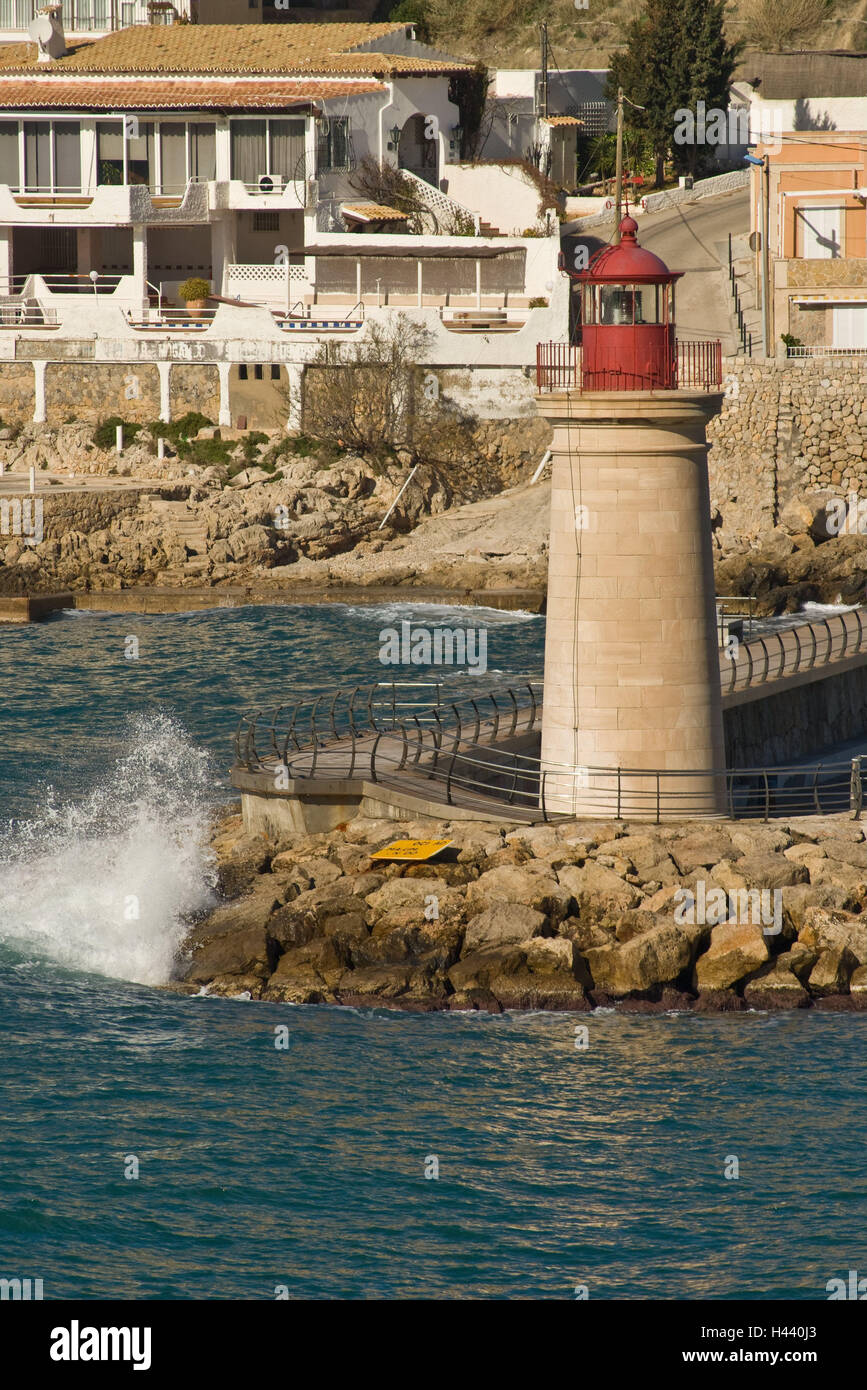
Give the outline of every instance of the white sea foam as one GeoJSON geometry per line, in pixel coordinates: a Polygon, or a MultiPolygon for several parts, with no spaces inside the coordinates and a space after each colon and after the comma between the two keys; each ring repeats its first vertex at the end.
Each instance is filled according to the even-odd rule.
{"type": "Polygon", "coordinates": [[[213,901],[213,866],[208,844],[209,805],[215,781],[208,754],[193,744],[187,734],[167,715],[150,715],[131,718],[128,745],[114,765],[82,799],[57,806],[50,794],[39,817],[13,825],[0,850],[0,939],[68,967],[151,985],[166,982],[185,929],[184,919],[213,901]]]}

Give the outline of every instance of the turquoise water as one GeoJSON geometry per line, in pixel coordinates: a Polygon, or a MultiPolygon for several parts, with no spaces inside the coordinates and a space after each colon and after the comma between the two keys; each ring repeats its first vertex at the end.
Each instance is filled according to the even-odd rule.
{"type": "MultiPolygon", "coordinates": [[[[573,1298],[580,1284],[595,1298],[824,1299],[827,1280],[867,1266],[867,1188],[863,1159],[867,1017],[809,1012],[787,1016],[413,1015],[177,997],[159,991],[188,912],[209,902],[211,867],[195,843],[213,802],[225,798],[231,732],[239,707],[287,698],[290,691],[378,677],[378,629],[415,611],[316,608],[258,608],[140,619],[78,614],[0,636],[0,678],[4,707],[0,872],[0,1276],[43,1278],[46,1298],[272,1298],[284,1286],[293,1298],[573,1298]],[[140,636],[139,662],[124,659],[124,637],[140,636]],[[589,1028],[587,1049],[576,1049],[575,1026],[589,1028]],[[275,1029],[286,1025],[289,1046],[275,1048],[275,1029]]],[[[540,669],[543,620],[467,611],[466,623],[489,622],[490,680],[540,669]]]]}

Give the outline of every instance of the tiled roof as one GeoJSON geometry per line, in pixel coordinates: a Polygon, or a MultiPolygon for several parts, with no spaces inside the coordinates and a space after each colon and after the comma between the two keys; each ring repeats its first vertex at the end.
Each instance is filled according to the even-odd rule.
{"type": "Polygon", "coordinates": [[[132,80],[106,78],[96,81],[86,76],[49,78],[10,76],[0,72],[0,109],[14,110],[47,108],[69,110],[224,109],[284,109],[312,102],[385,91],[384,85],[374,79],[350,81],[320,79],[206,78],[151,77],[132,80]]]}
{"type": "Polygon", "coordinates": [[[381,76],[446,74],[471,68],[471,64],[449,59],[436,59],[358,49],[404,28],[401,24],[326,23],[314,24],[285,23],[237,25],[143,25],[117,31],[97,40],[70,44],[65,55],[48,63],[38,63],[36,44],[0,44],[0,70],[37,71],[52,74],[75,71],[98,73],[218,72],[350,74],[381,76]]]}
{"type": "Polygon", "coordinates": [[[368,202],[369,203],[342,204],[341,209],[343,214],[366,221],[408,220],[408,214],[392,207],[368,202]]]}
{"type": "Polygon", "coordinates": [[[554,127],[561,126],[568,126],[579,127],[584,125],[583,120],[573,116],[560,115],[541,118],[544,123],[554,127]]]}

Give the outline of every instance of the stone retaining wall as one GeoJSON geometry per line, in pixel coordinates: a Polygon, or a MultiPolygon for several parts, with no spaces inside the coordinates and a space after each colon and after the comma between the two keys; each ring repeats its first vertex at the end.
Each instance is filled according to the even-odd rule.
{"type": "Polygon", "coordinates": [[[867,727],[867,668],[866,664],[810,683],[797,684],[778,694],[731,706],[723,711],[727,767],[756,767],[799,760],[837,743],[863,736],[867,727]]]}
{"type": "Polygon", "coordinates": [[[711,502],[721,515],[723,539],[739,535],[753,535],[772,529],[789,499],[825,489],[844,497],[850,490],[867,495],[867,358],[841,357],[761,361],[739,358],[724,358],[723,368],[726,397],[721,414],[709,423],[708,434],[711,445],[709,460],[711,502]]]}

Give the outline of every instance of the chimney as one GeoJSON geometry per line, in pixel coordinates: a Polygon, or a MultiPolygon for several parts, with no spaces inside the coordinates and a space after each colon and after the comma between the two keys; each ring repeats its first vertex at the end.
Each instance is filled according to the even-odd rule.
{"type": "Polygon", "coordinates": [[[62,5],[58,3],[48,5],[38,10],[28,27],[28,36],[38,45],[38,61],[45,64],[65,55],[67,50],[62,20],[62,5]]]}

